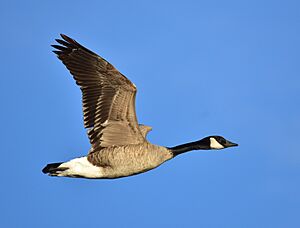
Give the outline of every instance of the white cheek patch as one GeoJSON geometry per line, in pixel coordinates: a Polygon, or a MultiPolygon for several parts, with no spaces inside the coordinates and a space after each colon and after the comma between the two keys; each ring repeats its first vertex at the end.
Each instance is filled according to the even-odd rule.
{"type": "Polygon", "coordinates": [[[210,147],[213,149],[222,149],[225,147],[219,143],[215,138],[210,138],[210,147]]]}

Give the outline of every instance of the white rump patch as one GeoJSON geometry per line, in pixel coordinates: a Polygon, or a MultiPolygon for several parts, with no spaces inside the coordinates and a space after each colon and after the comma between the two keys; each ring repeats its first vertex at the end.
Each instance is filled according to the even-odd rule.
{"type": "Polygon", "coordinates": [[[210,148],[215,149],[222,149],[225,147],[219,143],[215,138],[211,137],[210,138],[210,148]]]}
{"type": "Polygon", "coordinates": [[[95,166],[87,160],[87,157],[79,157],[81,158],[76,158],[62,164],[58,167],[64,167],[68,168],[68,169],[60,173],[58,176],[80,176],[88,178],[99,178],[103,177],[102,170],[102,168],[100,167],[95,166]]]}

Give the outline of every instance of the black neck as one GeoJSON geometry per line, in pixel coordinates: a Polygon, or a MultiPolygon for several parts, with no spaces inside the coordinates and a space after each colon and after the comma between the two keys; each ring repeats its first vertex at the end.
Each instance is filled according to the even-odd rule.
{"type": "Polygon", "coordinates": [[[174,157],[178,155],[189,151],[196,150],[207,150],[211,149],[210,147],[210,143],[208,138],[205,138],[198,141],[188,143],[180,145],[173,147],[169,147],[168,149],[172,152],[174,157]]]}

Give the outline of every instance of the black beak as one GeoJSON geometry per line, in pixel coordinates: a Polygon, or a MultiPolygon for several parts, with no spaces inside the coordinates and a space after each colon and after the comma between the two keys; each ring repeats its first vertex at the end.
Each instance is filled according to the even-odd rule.
{"type": "Polygon", "coordinates": [[[227,140],[226,141],[226,142],[224,146],[227,147],[231,147],[238,146],[238,144],[231,142],[227,140]]]}

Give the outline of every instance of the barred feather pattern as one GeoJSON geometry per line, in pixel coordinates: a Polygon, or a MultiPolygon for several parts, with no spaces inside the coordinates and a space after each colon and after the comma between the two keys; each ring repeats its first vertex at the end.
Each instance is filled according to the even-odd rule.
{"type": "Polygon", "coordinates": [[[91,153],[99,149],[114,146],[120,146],[124,145],[144,143],[146,140],[139,128],[136,115],[135,106],[136,88],[133,83],[129,80],[107,61],[69,37],[65,35],[61,34],[62,39],[55,39],[59,45],[52,45],[56,50],[53,51],[68,69],[79,86],[82,92],[83,117],[84,121],[84,127],[89,128],[88,135],[92,148],[91,153]]]}

